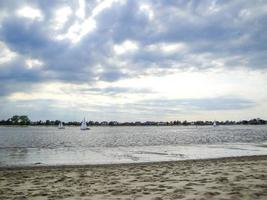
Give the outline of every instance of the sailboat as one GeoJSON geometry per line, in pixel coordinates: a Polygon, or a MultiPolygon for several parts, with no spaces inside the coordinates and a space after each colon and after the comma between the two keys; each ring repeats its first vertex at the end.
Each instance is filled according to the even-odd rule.
{"type": "Polygon", "coordinates": [[[64,127],[62,122],[60,122],[58,126],[58,129],[65,129],[65,127],[64,127]]]}
{"type": "Polygon", "coordinates": [[[88,128],[86,122],[85,118],[84,118],[81,124],[80,130],[90,130],[90,128],[88,128]]]}
{"type": "Polygon", "coordinates": [[[213,127],[216,127],[217,125],[216,121],[213,121],[213,127]]]}

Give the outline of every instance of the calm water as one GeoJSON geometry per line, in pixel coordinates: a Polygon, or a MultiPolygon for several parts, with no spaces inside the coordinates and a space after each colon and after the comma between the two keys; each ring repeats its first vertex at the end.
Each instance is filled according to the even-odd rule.
{"type": "Polygon", "coordinates": [[[62,130],[55,127],[0,127],[0,166],[15,165],[46,165],[69,164],[98,164],[119,163],[160,161],[204,158],[211,158],[231,156],[252,155],[267,155],[267,126],[223,126],[213,127],[209,126],[201,127],[195,127],[188,127],[93,127],[88,131],[80,131],[78,127],[68,127],[62,130]]]}

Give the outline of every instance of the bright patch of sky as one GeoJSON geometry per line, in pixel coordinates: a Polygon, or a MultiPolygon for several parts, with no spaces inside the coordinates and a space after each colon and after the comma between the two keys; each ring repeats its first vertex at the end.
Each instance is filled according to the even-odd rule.
{"type": "Polygon", "coordinates": [[[55,16],[55,23],[53,25],[54,28],[57,29],[61,29],[68,20],[68,19],[72,13],[72,11],[70,7],[66,6],[61,8],[57,10],[56,9],[55,16]]]}
{"type": "Polygon", "coordinates": [[[32,19],[41,20],[43,16],[42,15],[40,10],[35,8],[29,7],[24,7],[20,9],[17,12],[18,15],[26,18],[32,19]]]}
{"type": "Polygon", "coordinates": [[[0,42],[0,64],[4,64],[4,63],[8,62],[13,59],[16,55],[14,52],[10,51],[3,42],[0,42]]]}
{"type": "Polygon", "coordinates": [[[116,0],[92,1],[81,0],[77,1],[36,1],[23,0],[19,1],[0,1],[0,103],[1,109],[0,118],[7,118],[15,114],[25,114],[34,120],[43,119],[79,120],[84,116],[90,120],[116,120],[121,121],[154,120],[236,120],[261,117],[267,119],[267,59],[266,55],[267,31],[267,2],[258,0],[252,1],[241,0],[231,1],[182,1],[172,2],[160,0],[152,1],[148,0],[140,1],[116,0]]]}
{"type": "Polygon", "coordinates": [[[43,64],[40,60],[36,59],[26,59],[26,64],[29,69],[42,66],[43,64]]]}
{"type": "Polygon", "coordinates": [[[135,42],[127,40],[128,41],[123,42],[123,43],[118,45],[114,45],[114,50],[116,54],[123,54],[129,52],[133,52],[137,50],[138,50],[138,44],[135,42]]]}
{"type": "Polygon", "coordinates": [[[155,19],[154,18],[154,12],[150,5],[145,4],[141,4],[139,8],[141,12],[145,12],[143,13],[147,14],[148,18],[151,20],[155,19]]]}

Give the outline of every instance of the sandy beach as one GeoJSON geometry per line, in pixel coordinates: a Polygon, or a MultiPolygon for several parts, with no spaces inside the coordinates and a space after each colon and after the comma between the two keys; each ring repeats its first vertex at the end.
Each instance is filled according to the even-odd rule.
{"type": "Polygon", "coordinates": [[[0,199],[87,199],[153,199],[155,200],[166,199],[231,199],[235,200],[242,199],[267,199],[267,156],[255,156],[253,157],[225,158],[221,159],[199,160],[137,164],[106,165],[98,166],[67,166],[45,167],[5,168],[0,168],[0,199]]]}

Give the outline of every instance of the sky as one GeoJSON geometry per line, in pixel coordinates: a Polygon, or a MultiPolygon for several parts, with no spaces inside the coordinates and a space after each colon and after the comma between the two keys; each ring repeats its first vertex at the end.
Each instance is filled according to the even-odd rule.
{"type": "Polygon", "coordinates": [[[259,118],[267,119],[267,0],[225,0],[221,1],[203,0],[144,0],[140,1],[132,0],[68,0],[45,1],[27,0],[0,0],[0,119],[6,119],[16,114],[27,115],[33,120],[57,119],[65,121],[80,120],[85,116],[87,120],[100,121],[152,121],[193,120],[237,120],[259,118]]]}

